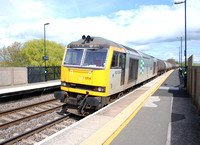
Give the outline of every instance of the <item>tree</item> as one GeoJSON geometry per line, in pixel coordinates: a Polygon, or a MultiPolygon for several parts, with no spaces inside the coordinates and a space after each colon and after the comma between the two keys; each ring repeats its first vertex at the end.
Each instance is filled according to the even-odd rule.
{"type": "MultiPolygon", "coordinates": [[[[45,64],[44,59],[43,61],[44,51],[44,39],[34,39],[23,44],[16,42],[12,44],[13,45],[6,47],[2,47],[4,48],[0,49],[0,66],[3,67],[18,67],[37,66],[44,66],[45,64]]],[[[47,39],[46,44],[46,56],[49,57],[49,60],[45,61],[47,62],[47,66],[60,66],[62,61],[64,51],[64,47],[60,44],[55,43],[57,42],[49,41],[47,39]]]]}
{"type": "Polygon", "coordinates": [[[178,64],[177,60],[176,62],[175,59],[170,58],[172,59],[167,59],[166,61],[172,64],[178,64]]]}
{"type": "Polygon", "coordinates": [[[22,53],[22,44],[17,42],[14,42],[11,46],[5,47],[5,46],[1,49],[0,50],[0,56],[1,66],[4,67],[15,67],[24,66],[25,62],[26,64],[25,58],[26,60],[26,56],[22,53]]]}
{"type": "MultiPolygon", "coordinates": [[[[24,44],[22,49],[22,53],[26,55],[27,59],[27,65],[25,66],[43,66],[45,65],[45,61],[43,59],[44,53],[44,39],[34,39],[34,40],[26,42],[24,44]]],[[[55,43],[57,42],[49,41],[47,39],[46,44],[46,56],[49,57],[49,60],[46,61],[47,62],[47,66],[60,66],[62,61],[64,51],[64,47],[60,44],[55,43]]]]}

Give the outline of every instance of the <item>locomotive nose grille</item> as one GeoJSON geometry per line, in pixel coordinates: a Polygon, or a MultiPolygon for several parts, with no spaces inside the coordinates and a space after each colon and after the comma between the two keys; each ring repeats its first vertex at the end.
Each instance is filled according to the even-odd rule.
{"type": "Polygon", "coordinates": [[[71,87],[76,87],[76,84],[70,84],[71,87]]]}
{"type": "Polygon", "coordinates": [[[72,88],[80,89],[85,90],[93,91],[98,92],[105,92],[106,90],[106,88],[104,87],[91,86],[87,85],[78,84],[63,82],[61,82],[61,85],[65,87],[72,88]]]}

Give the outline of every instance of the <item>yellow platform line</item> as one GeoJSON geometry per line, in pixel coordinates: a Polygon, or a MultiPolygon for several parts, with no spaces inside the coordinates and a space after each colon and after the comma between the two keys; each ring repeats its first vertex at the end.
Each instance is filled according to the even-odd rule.
{"type": "Polygon", "coordinates": [[[172,70],[166,74],[160,81],[155,83],[150,89],[143,94],[120,113],[109,122],[106,124],[100,129],[83,142],[82,141],[81,145],[99,145],[103,144],[105,145],[110,144],[113,140],[121,131],[132,119],[142,107],[146,102],[154,93],[169,76],[174,70],[172,70]]]}

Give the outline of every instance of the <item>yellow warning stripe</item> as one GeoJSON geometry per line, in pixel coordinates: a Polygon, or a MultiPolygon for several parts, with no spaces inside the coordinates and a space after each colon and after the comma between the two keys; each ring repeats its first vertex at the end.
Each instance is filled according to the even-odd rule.
{"type": "Polygon", "coordinates": [[[122,130],[133,118],[142,107],[148,100],[158,89],[162,84],[169,76],[173,71],[172,72],[168,74],[166,78],[164,78],[154,91],[143,101],[145,102],[142,102],[142,103],[131,115],[117,130],[109,137],[103,145],[107,145],[111,143],[114,139],[122,130]]]}
{"type": "Polygon", "coordinates": [[[102,144],[106,145],[111,143],[113,140],[121,131],[132,119],[142,107],[146,102],[161,85],[168,77],[173,71],[170,71],[169,73],[158,82],[153,85],[150,89],[143,94],[126,108],[109,122],[100,129],[95,133],[83,142],[80,144],[85,145],[94,145],[92,144],[98,145],[102,144]],[[131,111],[135,110],[134,111],[134,112],[131,111]]]}

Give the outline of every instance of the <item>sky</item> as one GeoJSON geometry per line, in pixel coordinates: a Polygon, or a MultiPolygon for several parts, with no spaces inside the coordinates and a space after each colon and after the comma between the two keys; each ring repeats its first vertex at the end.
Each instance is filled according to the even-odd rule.
{"type": "MultiPolygon", "coordinates": [[[[178,61],[179,59],[179,48],[181,45],[180,37],[183,37],[183,53],[185,43],[184,4],[175,5],[174,2],[178,2],[180,0],[99,0],[19,0],[0,0],[0,49],[15,42],[19,42],[23,43],[35,39],[40,39],[44,37],[44,23],[51,23],[46,26],[46,37],[48,40],[63,44],[64,47],[71,42],[81,39],[82,35],[99,36],[127,46],[160,59],[165,60],[172,58],[178,61]]],[[[200,0],[187,0],[187,57],[188,57],[194,54],[194,61],[200,64],[200,0]]],[[[182,60],[184,60],[184,52],[183,55],[182,60]]]]}

